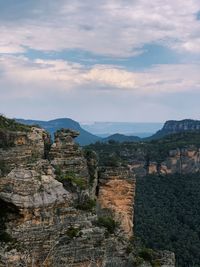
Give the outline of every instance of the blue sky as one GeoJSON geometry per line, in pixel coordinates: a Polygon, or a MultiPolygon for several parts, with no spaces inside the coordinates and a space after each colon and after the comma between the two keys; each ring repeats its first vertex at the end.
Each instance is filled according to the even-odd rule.
{"type": "Polygon", "coordinates": [[[10,117],[19,117],[37,119],[50,119],[58,117],[70,117],[79,121],[161,122],[170,119],[178,119],[189,118],[200,119],[199,111],[200,85],[200,0],[156,0],[152,1],[144,0],[72,0],[7,0],[0,3],[0,112],[10,117]]]}

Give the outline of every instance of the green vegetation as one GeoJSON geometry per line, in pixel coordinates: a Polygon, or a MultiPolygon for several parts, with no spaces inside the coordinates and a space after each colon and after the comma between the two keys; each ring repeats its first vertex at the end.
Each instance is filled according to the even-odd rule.
{"type": "Polygon", "coordinates": [[[45,140],[44,143],[44,157],[45,159],[49,159],[49,154],[51,147],[52,143],[50,138],[49,136],[49,140],[45,140]]]}
{"type": "Polygon", "coordinates": [[[16,242],[16,240],[6,232],[6,223],[4,222],[8,221],[9,216],[11,216],[16,215],[17,217],[18,212],[16,208],[14,205],[5,203],[4,201],[0,200],[0,243],[2,242],[6,243],[10,243],[10,245],[14,245],[16,242]]]}
{"type": "Polygon", "coordinates": [[[136,142],[138,143],[132,142],[126,142],[122,143],[114,142],[104,143],[98,142],[87,147],[87,149],[94,150],[97,154],[99,158],[99,162],[101,166],[118,166],[130,163],[135,159],[146,159],[147,163],[149,161],[153,161],[162,162],[168,155],[170,150],[180,148],[184,148],[190,146],[194,146],[200,149],[200,132],[185,132],[177,134],[169,135],[159,140],[146,141],[136,142]]]}
{"type": "Polygon", "coordinates": [[[19,123],[12,119],[9,119],[5,117],[2,115],[0,115],[0,129],[5,129],[11,131],[26,131],[24,132],[30,131],[31,126],[26,125],[19,123]]]}
{"type": "MultiPolygon", "coordinates": [[[[160,250],[169,250],[175,252],[176,256],[176,266],[181,267],[195,267],[199,266],[200,260],[200,250],[199,252],[200,243],[200,173],[195,174],[185,175],[155,176],[149,176],[137,179],[135,206],[135,235],[140,238],[144,246],[160,250]]],[[[152,256],[149,253],[143,252],[141,256],[149,258],[152,256]]],[[[159,262],[153,262],[154,266],[159,266],[159,262]]]]}
{"type": "Polygon", "coordinates": [[[158,258],[157,260],[153,260],[152,263],[151,261],[152,267],[161,267],[161,262],[158,258]]]}
{"type": "Polygon", "coordinates": [[[151,262],[153,258],[153,250],[151,249],[145,248],[139,251],[139,257],[145,260],[146,261],[147,261],[151,262]]]}
{"type": "Polygon", "coordinates": [[[118,225],[118,224],[113,218],[109,217],[99,217],[96,223],[97,226],[101,227],[105,227],[107,229],[108,233],[113,234],[115,231],[118,225]]]}
{"type": "Polygon", "coordinates": [[[72,186],[76,186],[80,188],[82,190],[86,189],[87,184],[86,180],[82,179],[84,178],[77,177],[75,173],[73,172],[68,172],[64,174],[62,174],[61,169],[60,171],[58,167],[55,172],[57,176],[57,180],[63,183],[64,186],[68,186],[66,185],[72,186]]]}
{"type": "MultiPolygon", "coordinates": [[[[141,239],[142,246],[158,250],[167,250],[175,252],[176,256],[176,265],[179,267],[198,267],[200,262],[200,223],[200,173],[187,175],[176,175],[160,176],[156,175],[139,178],[137,180],[135,207],[135,233],[136,237],[141,239]]],[[[170,150],[181,149],[193,147],[197,150],[200,148],[200,131],[186,132],[166,136],[159,140],[145,141],[136,143],[130,142],[119,143],[115,142],[110,142],[107,144],[98,142],[88,147],[96,152],[101,166],[112,166],[112,158],[115,160],[118,166],[131,163],[135,160],[146,162],[147,166],[150,161],[160,163],[168,156],[170,150]]],[[[151,255],[146,250],[137,255],[138,261],[145,258],[151,258],[151,255]]],[[[152,258],[151,263],[153,267],[160,267],[160,261],[152,258]]],[[[126,251],[130,251],[129,247],[126,251]]]]}
{"type": "Polygon", "coordinates": [[[87,162],[88,169],[89,173],[89,182],[90,186],[92,186],[94,182],[96,173],[96,171],[98,163],[97,156],[95,152],[93,150],[89,149],[85,149],[84,152],[84,157],[86,158],[87,162]]]}
{"type": "Polygon", "coordinates": [[[138,266],[142,264],[144,261],[144,259],[140,258],[142,257],[136,256],[134,259],[133,264],[134,262],[134,266],[138,266]]]}
{"type": "Polygon", "coordinates": [[[9,171],[10,171],[8,167],[4,161],[0,160],[0,176],[6,175],[9,171]]]}
{"type": "Polygon", "coordinates": [[[162,253],[161,255],[159,251],[155,251],[151,249],[145,247],[141,247],[141,244],[137,243],[137,241],[135,240],[130,240],[130,242],[126,250],[127,255],[128,254],[132,253],[132,258],[134,266],[138,266],[142,264],[144,261],[150,263],[152,267],[161,267],[162,257],[162,253]]]}
{"type": "Polygon", "coordinates": [[[0,242],[8,243],[13,241],[13,238],[6,232],[1,232],[0,235],[0,242]]]}
{"type": "Polygon", "coordinates": [[[80,236],[80,228],[75,228],[71,226],[72,227],[69,227],[65,233],[70,239],[73,239],[79,236],[80,236]]]}
{"type": "Polygon", "coordinates": [[[90,198],[86,199],[83,203],[78,203],[76,206],[77,209],[90,212],[94,211],[94,209],[96,206],[96,201],[95,199],[91,199],[90,198]]]}
{"type": "Polygon", "coordinates": [[[30,126],[28,126],[18,123],[14,120],[8,119],[1,115],[0,116],[0,148],[6,149],[10,147],[14,146],[14,142],[15,136],[13,133],[13,132],[18,131],[26,132],[30,131],[30,126]]]}

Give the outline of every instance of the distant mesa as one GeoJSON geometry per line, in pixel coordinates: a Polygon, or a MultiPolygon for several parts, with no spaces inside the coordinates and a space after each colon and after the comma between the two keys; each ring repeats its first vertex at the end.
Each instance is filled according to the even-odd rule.
{"type": "Polygon", "coordinates": [[[152,140],[161,138],[167,135],[180,133],[185,132],[200,131],[200,121],[198,120],[186,119],[178,121],[174,120],[172,120],[166,121],[166,122],[161,130],[157,131],[155,134],[148,138],[145,139],[147,140],[152,140]]]}

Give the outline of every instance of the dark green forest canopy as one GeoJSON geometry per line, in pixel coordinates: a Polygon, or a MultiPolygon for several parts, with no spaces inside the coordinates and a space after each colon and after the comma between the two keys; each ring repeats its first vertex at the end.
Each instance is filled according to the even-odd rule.
{"type": "Polygon", "coordinates": [[[130,162],[135,159],[142,159],[147,158],[152,161],[157,161],[159,162],[163,160],[169,155],[169,151],[174,149],[181,148],[187,148],[193,146],[199,149],[200,145],[200,131],[195,131],[193,132],[186,132],[170,135],[158,140],[137,142],[138,143],[132,142],[128,142],[120,143],[113,141],[109,141],[109,143],[104,143],[98,142],[85,147],[86,150],[92,150],[96,151],[99,157],[99,161],[100,165],[107,165],[109,161],[117,162],[120,164],[126,164],[130,162]]]}
{"type": "Polygon", "coordinates": [[[149,176],[137,179],[136,195],[135,202],[135,233],[136,237],[140,238],[144,246],[149,247],[153,249],[157,249],[174,251],[176,255],[176,266],[181,267],[199,267],[200,261],[200,189],[200,173],[182,176],[181,175],[159,176],[149,176]]]}
{"type": "MultiPolygon", "coordinates": [[[[177,174],[164,176],[154,175],[143,177],[138,177],[137,180],[135,204],[135,238],[141,240],[141,245],[149,248],[163,250],[169,250],[175,252],[176,256],[176,265],[179,267],[200,267],[200,186],[200,173],[196,174],[182,175],[177,174]]],[[[100,165],[112,165],[117,166],[121,164],[126,164],[134,160],[147,159],[153,161],[162,161],[169,155],[169,151],[174,149],[191,148],[200,148],[200,132],[186,132],[177,134],[170,135],[158,140],[134,143],[119,143],[111,141],[107,144],[99,142],[86,148],[95,150],[99,157],[100,165]]]]}

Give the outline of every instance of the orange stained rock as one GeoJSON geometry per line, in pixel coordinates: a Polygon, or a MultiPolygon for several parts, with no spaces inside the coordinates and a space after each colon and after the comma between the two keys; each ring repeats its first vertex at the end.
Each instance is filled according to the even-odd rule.
{"type": "Polygon", "coordinates": [[[135,190],[135,181],[128,180],[122,179],[111,179],[114,178],[115,177],[109,177],[111,178],[108,182],[100,187],[99,196],[98,200],[102,209],[109,209],[113,212],[115,220],[119,222],[120,223],[120,227],[126,235],[127,237],[131,237],[133,233],[133,218],[134,210],[133,210],[135,190]]]}

